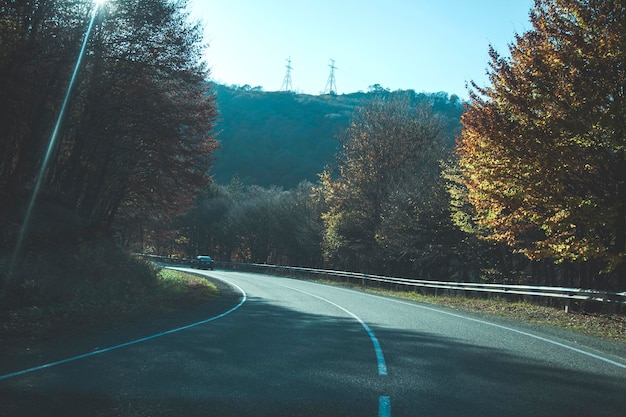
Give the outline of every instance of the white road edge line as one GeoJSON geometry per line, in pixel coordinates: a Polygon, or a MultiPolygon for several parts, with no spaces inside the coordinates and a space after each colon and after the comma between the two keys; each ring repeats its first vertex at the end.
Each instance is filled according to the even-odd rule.
{"type": "Polygon", "coordinates": [[[379,417],[390,417],[391,415],[391,401],[389,396],[380,396],[379,399],[379,417]]]}
{"type": "Polygon", "coordinates": [[[0,380],[3,380],[30,373],[74,361],[90,357],[132,345],[141,343],[167,335],[185,330],[217,320],[233,312],[242,306],[246,302],[247,298],[245,291],[235,284],[225,280],[219,279],[238,289],[242,295],[240,302],[234,307],[223,313],[213,317],[184,326],[128,342],[106,348],[95,350],[85,354],[79,355],[53,362],[0,376],[0,380]]]}
{"type": "MultiPolygon", "coordinates": [[[[542,341],[554,345],[567,349],[621,368],[626,369],[626,364],[621,363],[607,358],[563,343],[530,333],[502,325],[453,313],[438,309],[407,302],[373,294],[357,291],[359,293],[367,296],[381,299],[426,310],[435,312],[451,316],[462,319],[479,323],[509,331],[542,341]]],[[[336,288],[345,291],[353,291],[353,290],[337,287],[336,288]]]]}
{"type": "Polygon", "coordinates": [[[387,368],[382,349],[378,340],[371,328],[359,317],[355,314],[341,306],[331,301],[319,296],[291,287],[280,284],[274,283],[276,285],[299,292],[312,297],[316,298],[334,306],[347,313],[360,323],[367,333],[370,338],[374,348],[377,360],[379,375],[387,375],[387,368]]]}
{"type": "MultiPolygon", "coordinates": [[[[345,308],[329,300],[311,293],[298,289],[280,284],[274,283],[272,284],[295,291],[318,299],[334,306],[338,308],[351,316],[360,323],[367,333],[374,347],[377,360],[379,376],[387,376],[387,368],[382,349],[378,340],[371,328],[358,316],[345,308]]],[[[391,400],[389,396],[379,396],[379,417],[391,417],[391,400]]]]}

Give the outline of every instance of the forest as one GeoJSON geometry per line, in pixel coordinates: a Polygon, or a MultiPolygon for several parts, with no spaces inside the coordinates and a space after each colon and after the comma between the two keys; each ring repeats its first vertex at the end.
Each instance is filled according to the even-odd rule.
{"type": "MultiPolygon", "coordinates": [[[[414,277],[526,284],[539,284],[626,290],[626,154],[624,42],[626,35],[624,10],[612,2],[539,0],[529,15],[533,29],[515,37],[507,57],[490,50],[490,86],[469,85],[470,101],[461,104],[455,95],[389,91],[378,86],[367,93],[343,96],[307,97],[275,92],[276,106],[261,106],[264,112],[282,108],[281,116],[265,114],[264,121],[283,119],[276,129],[265,130],[264,123],[249,122],[246,116],[257,113],[252,110],[233,119],[227,104],[222,110],[226,126],[222,132],[223,163],[231,169],[228,176],[223,165],[216,172],[216,185],[210,194],[199,199],[195,209],[182,219],[179,238],[186,254],[211,253],[218,259],[313,266],[414,277]],[[312,139],[294,140],[307,134],[286,131],[298,119],[298,127],[318,124],[303,122],[301,111],[322,100],[344,108],[344,113],[330,109],[317,113],[317,120],[336,113],[335,131],[319,135],[312,126],[312,139]],[[281,153],[299,144],[302,150],[288,154],[295,167],[304,167],[299,158],[311,151],[310,142],[322,146],[309,173],[287,168],[281,153]],[[251,149],[255,150],[254,165],[261,171],[256,182],[247,162],[232,159],[231,139],[244,159],[251,149]],[[246,138],[264,145],[246,146],[246,138]],[[273,170],[278,173],[279,181],[268,178],[273,170]],[[331,159],[333,133],[335,156],[331,159]],[[220,213],[212,212],[220,201],[220,213]],[[239,132],[233,122],[246,128],[239,132]],[[288,244],[284,234],[295,240],[288,244]],[[199,231],[210,223],[211,230],[199,231]]],[[[243,102],[273,94],[247,88],[232,92],[243,102]]]]}
{"type": "Polygon", "coordinates": [[[218,260],[318,267],[438,280],[557,285],[626,291],[626,66],[626,12],[611,1],[538,0],[529,17],[533,28],[515,37],[506,56],[489,49],[489,86],[468,85],[470,99],[463,103],[456,94],[388,90],[376,84],[367,92],[313,96],[284,92],[266,92],[257,87],[220,85],[207,81],[211,75],[202,60],[202,37],[198,26],[188,22],[184,1],[112,1],[93,18],[93,31],[48,169],[43,169],[50,135],[92,11],[91,2],[0,1],[0,102],[0,298],[17,303],[78,297],[84,291],[129,293],[150,273],[129,254],[136,252],[189,257],[208,254],[218,260]],[[83,279],[87,269],[104,271],[83,279]],[[125,278],[109,283],[111,274],[125,278]]]}

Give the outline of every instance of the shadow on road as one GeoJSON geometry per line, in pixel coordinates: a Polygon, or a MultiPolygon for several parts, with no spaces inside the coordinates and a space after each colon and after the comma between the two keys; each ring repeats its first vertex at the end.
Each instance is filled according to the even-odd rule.
{"type": "MultiPolygon", "coordinates": [[[[503,350],[473,345],[427,333],[417,333],[384,328],[374,329],[387,358],[389,376],[379,376],[371,342],[359,323],[351,318],[309,314],[250,298],[242,308],[216,321],[146,342],[0,382],[0,416],[229,416],[378,416],[378,396],[392,396],[392,416],[508,416],[621,416],[626,407],[625,378],[605,377],[586,372],[559,369],[547,363],[538,363],[503,350]]],[[[164,324],[154,322],[150,328],[161,328],[164,324]]]]}
{"type": "Polygon", "coordinates": [[[389,395],[402,400],[396,402],[394,415],[419,416],[540,416],[621,416],[626,408],[626,373],[621,377],[603,375],[569,369],[544,361],[533,360],[526,356],[515,355],[508,351],[465,343],[458,340],[425,333],[412,333],[376,329],[380,339],[387,342],[385,351],[390,359],[388,365],[393,371],[389,388],[389,395]]]}

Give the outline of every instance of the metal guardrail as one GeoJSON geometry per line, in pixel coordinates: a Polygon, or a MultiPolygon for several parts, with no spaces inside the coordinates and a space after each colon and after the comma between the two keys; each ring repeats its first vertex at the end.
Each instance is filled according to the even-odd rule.
{"type": "MultiPolygon", "coordinates": [[[[491,293],[544,297],[576,301],[626,304],[626,292],[613,292],[590,289],[542,286],[495,284],[443,281],[423,280],[391,277],[353,272],[262,264],[223,262],[215,261],[215,267],[226,269],[235,269],[262,272],[294,273],[315,276],[342,278],[349,280],[360,280],[363,285],[369,282],[418,288],[424,288],[491,293]]],[[[164,262],[171,262],[185,264],[193,264],[194,260],[188,259],[163,257],[151,255],[141,255],[147,258],[164,262]]]]}
{"type": "MultiPolygon", "coordinates": [[[[237,264],[244,267],[251,267],[262,270],[307,273],[305,274],[328,276],[374,282],[415,287],[452,290],[459,291],[469,291],[547,297],[583,301],[626,304],[626,292],[619,293],[589,289],[542,286],[496,284],[424,280],[400,278],[350,272],[308,268],[279,266],[262,264],[237,264]]],[[[220,263],[215,266],[229,267],[224,263],[220,263]]]]}

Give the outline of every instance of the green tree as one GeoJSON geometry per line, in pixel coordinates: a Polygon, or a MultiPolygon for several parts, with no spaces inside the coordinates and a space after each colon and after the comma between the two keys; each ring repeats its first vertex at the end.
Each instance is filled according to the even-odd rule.
{"type": "Polygon", "coordinates": [[[622,287],[626,287],[626,275],[623,267],[626,256],[626,104],[624,90],[626,83],[626,9],[621,1],[587,0],[536,0],[530,16],[533,29],[516,37],[510,48],[510,58],[503,57],[491,48],[490,86],[482,88],[472,84],[471,99],[463,118],[462,139],[457,147],[462,174],[477,225],[485,230],[484,237],[490,240],[503,242],[532,259],[550,258],[560,262],[600,260],[611,269],[621,270],[622,287]]]}

